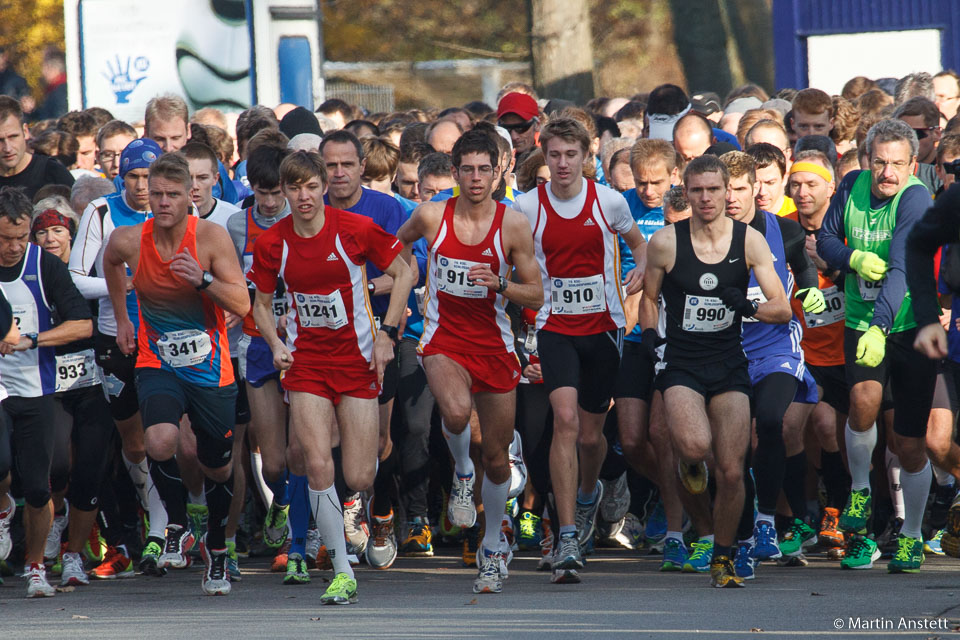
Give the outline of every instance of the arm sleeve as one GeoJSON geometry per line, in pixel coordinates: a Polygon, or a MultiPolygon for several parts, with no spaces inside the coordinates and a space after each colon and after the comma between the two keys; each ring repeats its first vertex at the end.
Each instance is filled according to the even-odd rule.
{"type": "MultiPolygon", "coordinates": [[[[951,188],[939,197],[935,203],[912,227],[907,241],[905,262],[907,282],[911,295],[915,318],[920,327],[939,321],[939,306],[937,302],[937,286],[934,277],[934,255],[939,247],[960,236],[960,188],[951,188]]],[[[945,270],[941,267],[941,279],[945,270]]],[[[944,251],[944,260],[948,252],[944,251]]]]}
{"type": "Polygon", "coordinates": [[[60,259],[45,251],[42,253],[40,266],[44,294],[48,302],[56,308],[58,317],[62,321],[83,320],[92,319],[90,307],[75,285],[65,264],[60,259]]]}
{"type": "Polygon", "coordinates": [[[69,261],[69,270],[76,286],[84,297],[89,300],[103,298],[109,295],[105,278],[88,275],[93,271],[96,264],[96,259],[102,249],[103,217],[98,210],[98,206],[106,206],[102,201],[96,200],[88,205],[81,218],[69,261]]]}
{"type": "MultiPolygon", "coordinates": [[[[923,185],[914,185],[907,188],[901,196],[898,204],[896,222],[890,247],[886,277],[875,306],[871,326],[879,326],[883,328],[890,328],[908,292],[906,276],[906,249],[907,239],[912,229],[931,205],[929,193],[923,185]]],[[[930,262],[931,268],[933,263],[931,258],[930,262]]]]}
{"type": "Polygon", "coordinates": [[[822,225],[817,241],[817,252],[832,270],[839,270],[845,273],[849,268],[849,260],[853,250],[845,245],[844,216],[844,210],[854,182],[861,172],[857,171],[849,174],[844,178],[832,199],[822,225]]]}
{"type": "Polygon", "coordinates": [[[819,283],[818,273],[816,267],[806,252],[805,243],[806,234],[801,226],[796,221],[783,217],[777,217],[783,241],[786,259],[793,273],[798,290],[816,288],[819,283]]]}

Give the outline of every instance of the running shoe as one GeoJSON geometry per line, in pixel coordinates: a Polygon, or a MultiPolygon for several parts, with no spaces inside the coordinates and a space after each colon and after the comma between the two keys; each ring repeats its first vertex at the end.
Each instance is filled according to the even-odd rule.
{"type": "Polygon", "coordinates": [[[501,537],[506,538],[508,547],[511,551],[517,549],[518,549],[515,536],[514,524],[512,516],[507,512],[502,515],[501,522],[501,537]]]}
{"type": "Polygon", "coordinates": [[[748,541],[741,541],[738,545],[734,562],[735,575],[744,580],[751,580],[755,578],[755,569],[756,561],[753,555],[754,546],[752,542],[748,541]]]}
{"type": "Polygon", "coordinates": [[[220,595],[228,595],[232,589],[226,565],[228,553],[226,549],[214,550],[209,549],[206,544],[206,535],[200,542],[200,551],[204,561],[205,567],[201,583],[203,592],[207,595],[213,596],[220,595]]]}
{"type": "Polygon", "coordinates": [[[295,585],[306,584],[310,582],[310,578],[305,560],[299,553],[289,553],[286,569],[286,574],[283,580],[283,585],[295,585]]]}
{"type": "Polygon", "coordinates": [[[783,555],[790,557],[796,557],[802,555],[804,549],[814,545],[817,539],[817,532],[811,527],[803,521],[798,518],[794,518],[794,521],[783,537],[779,544],[779,548],[783,555]]]}
{"type": "Polygon", "coordinates": [[[944,485],[935,484],[936,488],[932,493],[932,498],[928,512],[928,524],[933,529],[945,528],[948,513],[953,500],[957,494],[957,489],[953,484],[944,486],[944,485]]]}
{"type": "MultiPolygon", "coordinates": [[[[53,564],[49,568],[50,574],[54,576],[58,576],[62,575],[63,554],[66,550],[67,543],[65,542],[61,544],[61,548],[56,558],[53,560],[53,564]]],[[[45,559],[45,565],[47,562],[45,559]]]]}
{"type": "Polygon", "coordinates": [[[447,507],[448,516],[451,523],[462,528],[472,527],[476,524],[477,516],[476,508],[473,499],[474,491],[475,473],[464,477],[454,471],[453,481],[447,507]]]}
{"type": "Polygon", "coordinates": [[[346,537],[348,554],[363,555],[367,548],[370,536],[370,529],[366,517],[362,498],[359,493],[354,493],[343,505],[344,528],[346,537]]]}
{"type": "Polygon", "coordinates": [[[373,527],[372,542],[365,545],[365,555],[368,563],[371,567],[384,570],[391,567],[397,556],[397,542],[394,527],[394,515],[392,509],[387,516],[372,516],[372,523],[373,527]]]}
{"type": "Polygon", "coordinates": [[[16,504],[11,494],[7,494],[7,497],[9,506],[7,511],[0,514],[0,561],[5,560],[9,557],[13,546],[12,538],[10,532],[10,528],[16,509],[16,504]]]}
{"type": "Polygon", "coordinates": [[[462,560],[465,567],[469,567],[476,566],[476,555],[478,548],[478,543],[480,535],[479,526],[475,525],[463,530],[463,545],[462,560]]]}
{"type": "Polygon", "coordinates": [[[187,503],[187,513],[189,521],[189,526],[195,541],[193,547],[189,550],[199,553],[199,541],[206,535],[209,516],[209,511],[206,505],[187,503]]]}
{"type": "Polygon", "coordinates": [[[47,582],[45,567],[41,564],[33,564],[27,568],[24,575],[27,579],[27,598],[50,597],[55,596],[55,589],[47,582]]]}
{"type": "Polygon", "coordinates": [[[72,586],[89,585],[89,580],[83,566],[83,560],[79,553],[67,552],[62,554],[61,586],[72,586]]]}
{"type": "Polygon", "coordinates": [[[263,541],[269,547],[275,549],[279,548],[286,540],[288,535],[288,524],[289,505],[278,505],[272,501],[266,517],[263,528],[263,541]]]}
{"type": "Polygon", "coordinates": [[[644,528],[639,519],[632,513],[628,512],[623,519],[623,524],[619,531],[613,538],[617,542],[624,548],[631,550],[638,550],[642,548],[644,537],[644,528]]]}
{"type": "Polygon", "coordinates": [[[681,461],[678,464],[678,474],[684,488],[692,495],[698,495],[702,493],[706,490],[708,483],[708,469],[705,462],[701,461],[696,463],[685,463],[681,461]]]}
{"type": "Polygon", "coordinates": [[[107,545],[105,540],[100,534],[99,526],[95,523],[91,529],[84,547],[84,555],[89,562],[94,563],[98,563],[102,562],[107,549],[107,545]]]}
{"type": "Polygon", "coordinates": [[[772,560],[782,557],[782,553],[778,545],[777,533],[773,523],[765,520],[758,520],[755,524],[753,533],[756,544],[754,551],[754,558],[759,561],[772,560]]]}
{"type": "Polygon", "coordinates": [[[522,447],[522,440],[518,431],[514,430],[513,439],[509,447],[508,456],[511,475],[508,496],[513,499],[522,494],[526,485],[528,476],[528,472],[524,461],[522,447]]]}
{"type": "Polygon", "coordinates": [[[687,561],[683,564],[682,571],[688,573],[706,573],[711,571],[711,565],[713,558],[714,542],[705,538],[701,538],[691,544],[691,551],[687,561]]]}
{"type": "Polygon", "coordinates": [[[543,536],[542,522],[540,517],[529,511],[523,511],[520,515],[518,522],[519,534],[517,538],[518,549],[525,551],[538,548],[543,536]]]}
{"type": "Polygon", "coordinates": [[[149,537],[145,546],[142,552],[138,566],[139,571],[145,575],[160,577],[165,575],[166,571],[158,566],[159,559],[163,552],[165,540],[155,537],[149,537]]]}
{"type": "Polygon", "coordinates": [[[54,515],[44,548],[44,560],[53,560],[57,558],[60,552],[62,535],[68,525],[69,504],[65,500],[64,505],[65,509],[63,514],[58,514],[54,515]]]}
{"type": "MultiPolygon", "coordinates": [[[[326,546],[321,544],[317,551],[316,557],[314,561],[314,568],[321,570],[332,570],[333,568],[332,560],[331,560],[326,546]]],[[[351,566],[354,566],[355,562],[350,561],[351,566]]]]}
{"type": "Polygon", "coordinates": [[[662,500],[658,500],[648,518],[645,527],[645,537],[652,551],[662,551],[667,531],[667,523],[662,500]]]}
{"type": "Polygon", "coordinates": [[[887,568],[889,573],[918,573],[925,559],[923,551],[923,541],[918,538],[914,538],[901,534],[897,538],[898,547],[896,552],[892,559],[888,563],[887,568]]]}
{"type": "Polygon", "coordinates": [[[473,588],[473,593],[500,593],[502,589],[501,566],[501,552],[498,550],[492,551],[482,547],[477,552],[476,561],[478,568],[478,575],[474,583],[473,588]]]}
{"type": "Polygon", "coordinates": [[[91,575],[95,578],[108,580],[115,579],[129,578],[135,576],[132,560],[123,549],[111,546],[109,546],[103,562],[93,570],[91,575]]]}
{"type": "Polygon", "coordinates": [[[550,570],[553,562],[554,540],[549,518],[543,518],[541,522],[543,527],[543,537],[540,543],[540,556],[537,567],[538,571],[550,570]]]}
{"type": "Polygon", "coordinates": [[[441,494],[442,498],[441,502],[442,506],[440,513],[440,521],[438,525],[439,532],[442,538],[456,538],[461,532],[461,528],[453,524],[449,517],[449,495],[445,489],[441,488],[441,494]]]}
{"type": "Polygon", "coordinates": [[[604,493],[602,484],[598,479],[593,501],[589,503],[583,503],[578,499],[576,500],[575,513],[575,522],[577,529],[578,541],[582,548],[585,548],[588,542],[592,540],[595,529],[597,513],[599,509],[600,503],[603,501],[604,493]]]}
{"type": "Polygon", "coordinates": [[[282,544],[275,555],[271,564],[271,572],[284,572],[286,568],[291,542],[288,537],[282,544]]]}
{"type": "Polygon", "coordinates": [[[405,556],[410,557],[432,557],[434,553],[432,542],[432,533],[427,519],[423,517],[416,517],[413,521],[409,523],[409,533],[400,548],[400,552],[405,556]]]}
{"type": "Polygon", "coordinates": [[[687,561],[689,554],[687,549],[682,540],[674,538],[669,538],[664,541],[663,554],[663,558],[659,570],[662,572],[680,572],[687,561]]]}
{"type": "MultiPolygon", "coordinates": [[[[941,539],[941,546],[946,554],[956,558],[960,558],[960,492],[954,499],[947,514],[945,532],[941,539]]],[[[0,523],[0,535],[2,535],[2,523],[0,523]]]]}
{"type": "Polygon", "coordinates": [[[924,542],[924,552],[932,555],[941,556],[946,555],[942,548],[941,539],[944,534],[944,528],[936,531],[933,537],[924,542]]]}
{"type": "Polygon", "coordinates": [[[825,507],[817,538],[818,544],[823,547],[833,548],[843,546],[844,542],[843,534],[838,530],[839,510],[835,508],[825,507]]]}
{"type": "Polygon", "coordinates": [[[875,560],[880,559],[881,553],[875,541],[865,536],[859,535],[854,535],[850,540],[843,558],[840,563],[842,569],[852,569],[856,570],[871,569],[875,560]]]}
{"type": "Polygon", "coordinates": [[[236,547],[236,541],[226,541],[227,555],[227,562],[226,562],[228,577],[231,582],[238,582],[242,580],[242,575],[239,568],[238,555],[236,547]]]}
{"type": "Polygon", "coordinates": [[[323,543],[319,531],[315,528],[308,528],[306,536],[305,551],[305,558],[308,568],[317,568],[318,555],[323,543]]]}
{"type": "Polygon", "coordinates": [[[898,540],[904,519],[892,516],[883,531],[874,538],[881,553],[881,558],[893,558],[899,550],[899,544],[898,540]]]}
{"type": "Polygon", "coordinates": [[[740,588],[744,587],[744,579],[737,574],[732,561],[728,556],[717,556],[710,565],[711,585],[717,588],[740,588]]]}
{"type": "Polygon", "coordinates": [[[626,471],[614,481],[600,479],[603,486],[603,498],[600,503],[599,512],[599,519],[607,523],[618,523],[625,517],[630,505],[631,496],[628,485],[626,471]]]}
{"type": "Polygon", "coordinates": [[[580,578],[578,572],[584,565],[580,547],[576,535],[569,534],[564,536],[560,536],[551,567],[553,571],[551,582],[563,584],[570,583],[580,583],[580,578]]]}
{"type": "Polygon", "coordinates": [[[158,567],[165,569],[169,568],[176,569],[183,569],[189,566],[190,561],[187,555],[188,550],[193,547],[194,540],[189,527],[183,527],[176,525],[167,525],[164,553],[160,557],[158,561],[158,567]]]}
{"type": "Polygon", "coordinates": [[[866,532],[866,527],[872,513],[872,497],[869,488],[855,490],[851,490],[845,507],[839,518],[838,527],[839,529],[853,533],[862,534],[866,532]]]}
{"type": "Polygon", "coordinates": [[[505,580],[509,577],[509,571],[508,567],[514,556],[513,551],[509,542],[501,531],[499,539],[500,569],[501,578],[505,580]]]}
{"type": "Polygon", "coordinates": [[[328,605],[344,605],[357,603],[358,597],[357,583],[355,579],[351,578],[345,573],[338,573],[321,598],[321,604],[328,605]]]}

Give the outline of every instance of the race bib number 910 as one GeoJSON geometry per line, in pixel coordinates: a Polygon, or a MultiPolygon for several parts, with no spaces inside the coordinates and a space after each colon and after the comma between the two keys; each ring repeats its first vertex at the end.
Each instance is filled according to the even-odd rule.
{"type": "Polygon", "coordinates": [[[693,332],[717,332],[729,327],[734,323],[735,312],[725,306],[719,298],[686,295],[683,317],[682,330],[693,332]]]}
{"type": "Polygon", "coordinates": [[[593,276],[577,278],[552,278],[553,288],[551,299],[551,313],[567,315],[577,315],[599,313],[606,311],[606,300],[604,294],[604,282],[602,273],[593,276]]]}
{"type": "Polygon", "coordinates": [[[205,332],[193,329],[164,333],[157,341],[157,348],[162,361],[174,368],[178,368],[197,365],[205,361],[212,351],[210,336],[205,332]]]}
{"type": "Polygon", "coordinates": [[[312,294],[296,293],[294,296],[299,323],[302,328],[326,328],[334,330],[340,329],[348,324],[346,311],[340,291],[336,290],[329,294],[312,294]]]}

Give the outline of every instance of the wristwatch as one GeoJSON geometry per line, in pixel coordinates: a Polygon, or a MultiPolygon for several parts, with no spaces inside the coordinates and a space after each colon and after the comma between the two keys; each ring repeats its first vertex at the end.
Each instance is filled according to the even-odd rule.
{"type": "Polygon", "coordinates": [[[375,284],[372,282],[368,282],[367,287],[370,295],[374,295],[375,291],[375,284]]]}
{"type": "Polygon", "coordinates": [[[38,333],[31,333],[25,335],[31,340],[31,344],[30,349],[37,349],[38,345],[38,333]]]}
{"type": "Polygon", "coordinates": [[[202,290],[206,288],[212,284],[214,280],[213,275],[207,271],[203,271],[202,277],[201,284],[196,287],[197,290],[202,290]]]}
{"type": "Polygon", "coordinates": [[[503,293],[507,289],[508,285],[508,280],[502,276],[499,276],[498,287],[496,293],[503,293]]]}
{"type": "Polygon", "coordinates": [[[396,326],[381,324],[378,330],[385,333],[392,340],[396,343],[398,336],[398,329],[396,326]]]}

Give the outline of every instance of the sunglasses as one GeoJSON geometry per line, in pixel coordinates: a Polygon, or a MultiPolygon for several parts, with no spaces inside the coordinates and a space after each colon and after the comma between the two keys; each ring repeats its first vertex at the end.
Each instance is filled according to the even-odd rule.
{"type": "Polygon", "coordinates": [[[525,133],[538,121],[536,117],[524,122],[512,124],[506,124],[502,122],[498,122],[498,126],[503,128],[510,132],[525,133]]]}
{"type": "Polygon", "coordinates": [[[925,139],[932,131],[936,131],[940,129],[939,127],[927,127],[923,128],[914,128],[914,131],[919,141],[920,140],[925,139]]]}

